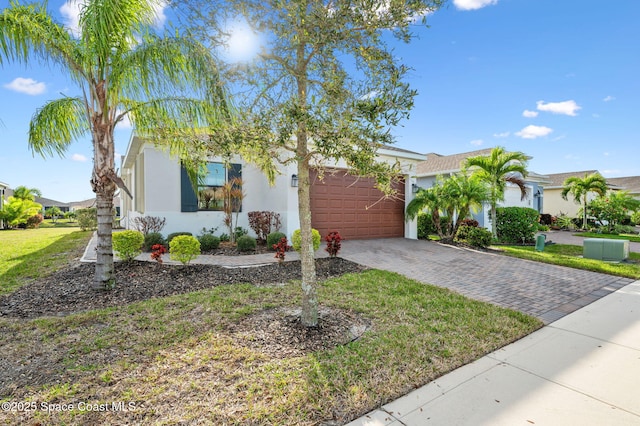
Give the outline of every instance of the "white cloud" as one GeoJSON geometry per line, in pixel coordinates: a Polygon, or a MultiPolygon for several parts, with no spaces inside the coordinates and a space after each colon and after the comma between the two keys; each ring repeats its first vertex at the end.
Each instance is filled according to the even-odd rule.
{"type": "Polygon", "coordinates": [[[18,77],[10,83],[4,85],[5,88],[21,93],[24,93],[30,95],[38,95],[43,93],[46,91],[46,87],[45,83],[36,81],[30,78],[26,78],[18,77]]]}
{"type": "MultiPolygon", "coordinates": [[[[129,119],[128,114],[123,117],[122,121],[118,122],[117,126],[116,124],[116,129],[121,130],[130,129],[133,127],[131,122],[129,119]]],[[[118,114],[122,113],[120,112],[122,111],[117,111],[118,114]]]]}
{"type": "Polygon", "coordinates": [[[607,96],[603,99],[604,102],[608,102],[617,99],[614,97],[609,95],[607,96]]]}
{"type": "Polygon", "coordinates": [[[482,8],[491,5],[497,4],[498,0],[454,0],[453,2],[457,9],[462,10],[474,10],[482,8]]]}
{"type": "Polygon", "coordinates": [[[605,152],[602,154],[606,157],[607,157],[611,154],[609,152],[605,152]]]}
{"type": "Polygon", "coordinates": [[[470,142],[470,144],[476,146],[480,146],[484,144],[484,141],[481,139],[475,139],[470,142]]]}
{"type": "Polygon", "coordinates": [[[539,137],[543,137],[548,135],[553,131],[552,129],[544,126],[529,125],[524,128],[518,132],[514,133],[518,136],[524,139],[535,139],[539,137]]]}
{"type": "Polygon", "coordinates": [[[541,111],[545,111],[550,112],[556,114],[560,114],[572,116],[577,116],[576,111],[582,108],[573,100],[567,100],[569,101],[557,102],[552,102],[546,103],[543,101],[537,101],[537,109],[541,111]]]}
{"type": "Polygon", "coordinates": [[[535,111],[525,110],[524,110],[522,114],[523,117],[532,118],[537,117],[539,113],[535,111]]]}
{"type": "MultiPolygon", "coordinates": [[[[76,37],[80,37],[79,20],[80,12],[85,0],[67,0],[60,8],[59,10],[63,18],[63,23],[70,33],[76,37]]],[[[153,2],[153,6],[155,17],[155,24],[159,29],[163,26],[167,19],[164,10],[168,5],[165,0],[158,0],[153,2]]]]}
{"type": "Polygon", "coordinates": [[[500,133],[494,133],[493,136],[497,138],[505,138],[509,136],[510,136],[510,132],[504,132],[500,133]]]}
{"type": "Polygon", "coordinates": [[[87,161],[87,157],[81,154],[78,154],[76,153],[71,156],[71,160],[73,161],[80,162],[85,162],[87,161]]]}

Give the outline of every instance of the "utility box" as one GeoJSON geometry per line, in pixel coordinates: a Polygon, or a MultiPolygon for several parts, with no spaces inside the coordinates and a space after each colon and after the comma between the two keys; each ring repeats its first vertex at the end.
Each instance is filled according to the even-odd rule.
{"type": "Polygon", "coordinates": [[[536,239],[535,250],[540,252],[544,251],[545,243],[546,239],[546,235],[542,234],[538,235],[537,235],[536,239]]]}
{"type": "Polygon", "coordinates": [[[583,257],[591,259],[610,261],[621,261],[629,257],[629,240],[600,239],[598,238],[586,238],[583,242],[583,257]]]}

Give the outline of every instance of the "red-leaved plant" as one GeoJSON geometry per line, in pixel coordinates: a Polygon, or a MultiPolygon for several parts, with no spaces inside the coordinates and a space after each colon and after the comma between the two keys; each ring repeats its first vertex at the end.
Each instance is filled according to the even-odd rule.
{"type": "Polygon", "coordinates": [[[327,241],[327,246],[325,250],[329,253],[330,257],[336,257],[338,253],[341,248],[341,242],[343,239],[338,231],[331,231],[325,238],[326,243],[327,241]]]}
{"type": "Polygon", "coordinates": [[[163,262],[162,257],[163,254],[167,253],[167,250],[165,246],[161,244],[156,244],[152,246],[151,259],[156,261],[160,266],[163,262]]]}
{"type": "Polygon", "coordinates": [[[283,263],[285,259],[285,253],[292,248],[288,243],[287,238],[283,236],[277,244],[273,244],[272,248],[276,251],[275,258],[277,258],[279,263],[283,263]]]}

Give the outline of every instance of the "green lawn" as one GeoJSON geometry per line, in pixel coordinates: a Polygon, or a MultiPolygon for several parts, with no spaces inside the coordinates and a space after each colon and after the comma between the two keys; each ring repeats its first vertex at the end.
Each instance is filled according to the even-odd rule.
{"type": "MultiPolygon", "coordinates": [[[[321,305],[360,315],[370,323],[370,328],[362,337],[345,345],[310,353],[290,353],[282,351],[277,341],[262,345],[263,328],[255,327],[242,330],[238,328],[254,314],[277,308],[292,309],[299,306],[301,294],[299,282],[270,287],[237,284],[58,318],[50,317],[31,320],[0,319],[0,351],[16,360],[32,359],[37,348],[38,360],[52,377],[37,385],[20,386],[10,395],[0,395],[0,400],[48,402],[133,403],[134,411],[97,413],[75,409],[70,412],[21,412],[21,422],[49,424],[121,424],[125,423],[166,424],[201,422],[212,424],[263,424],[294,425],[349,421],[442,375],[534,331],[542,325],[540,321],[520,313],[470,299],[441,288],[422,284],[390,272],[372,270],[325,281],[318,287],[321,305]],[[55,377],[57,370],[65,374],[63,381],[55,377]]],[[[75,233],[51,235],[49,247],[41,243],[30,250],[23,247],[21,257],[37,263],[46,257],[45,252],[75,233]]],[[[75,241],[75,251],[82,246],[79,239],[75,241]]],[[[25,277],[18,271],[14,273],[18,280],[25,277]]],[[[52,263],[62,265],[65,261],[59,258],[52,263]]],[[[34,232],[63,232],[58,229],[34,232]]]]}
{"type": "Polygon", "coordinates": [[[10,292],[32,279],[54,271],[65,266],[72,260],[81,256],[86,245],[91,235],[91,231],[81,231],[77,228],[62,227],[58,228],[31,229],[21,230],[6,230],[0,231],[0,294],[10,292]]]}
{"type": "Polygon", "coordinates": [[[604,273],[636,279],[640,279],[640,253],[630,253],[629,262],[621,263],[606,262],[592,259],[586,259],[582,258],[583,250],[582,246],[555,244],[546,246],[543,252],[537,252],[533,246],[501,246],[497,249],[510,256],[537,261],[541,262],[604,273]]]}
{"type": "Polygon", "coordinates": [[[618,234],[614,235],[612,234],[608,234],[590,233],[587,232],[583,233],[577,233],[572,235],[577,236],[588,238],[598,238],[615,239],[619,239],[628,240],[632,242],[640,242],[640,236],[636,234],[637,235],[629,234],[618,234]]]}

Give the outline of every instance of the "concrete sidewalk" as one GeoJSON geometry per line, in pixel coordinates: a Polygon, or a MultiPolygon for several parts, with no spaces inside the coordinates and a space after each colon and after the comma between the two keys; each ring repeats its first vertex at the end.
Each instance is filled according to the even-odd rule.
{"type": "Polygon", "coordinates": [[[640,395],[639,391],[640,367],[640,281],[636,281],[578,310],[518,341],[454,371],[352,422],[350,426],[490,425],[640,425],[640,395]]]}

